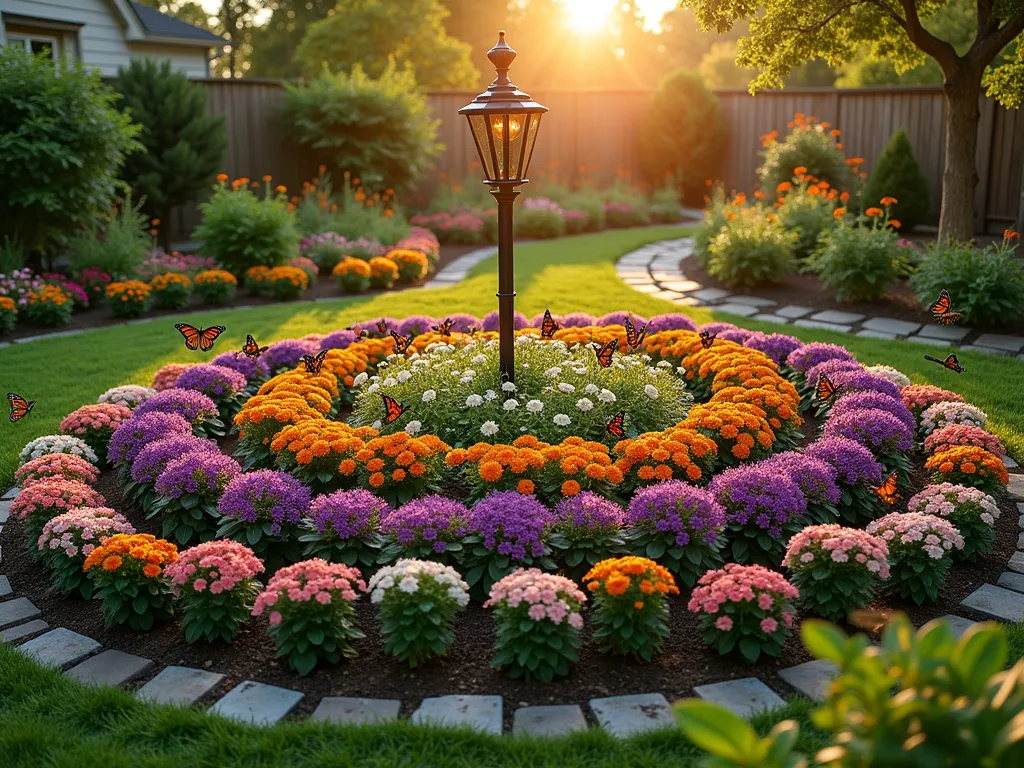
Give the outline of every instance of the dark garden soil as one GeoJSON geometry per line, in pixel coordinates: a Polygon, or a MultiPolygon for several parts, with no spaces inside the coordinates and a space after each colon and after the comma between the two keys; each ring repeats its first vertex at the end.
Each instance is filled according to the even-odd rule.
{"type": "MultiPolygon", "coordinates": [[[[101,303],[84,311],[75,312],[69,325],[58,328],[46,328],[19,323],[10,335],[0,334],[0,341],[8,341],[67,330],[100,328],[120,325],[124,323],[123,319],[113,317],[105,304],[101,303]]],[[[285,303],[269,297],[250,295],[241,287],[233,300],[225,305],[217,307],[205,307],[198,296],[191,296],[189,308],[182,310],[172,310],[152,309],[145,314],[144,318],[180,316],[184,312],[204,311],[213,314],[220,310],[242,307],[260,306],[285,303]]],[[[442,245],[440,252],[440,258],[434,272],[422,281],[397,285],[395,291],[422,284],[431,279],[434,274],[453,260],[469,252],[479,249],[483,245],[442,245]]],[[[329,275],[321,275],[316,282],[298,301],[311,301],[317,299],[341,296],[335,279],[329,275]]],[[[368,291],[358,296],[371,298],[386,291],[368,291]]]]}

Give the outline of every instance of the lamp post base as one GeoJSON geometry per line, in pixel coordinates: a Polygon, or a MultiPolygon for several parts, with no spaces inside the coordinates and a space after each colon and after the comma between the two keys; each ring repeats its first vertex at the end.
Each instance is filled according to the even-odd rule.
{"type": "Polygon", "coordinates": [[[515,374],[514,361],[515,328],[514,303],[516,293],[514,289],[514,270],[513,247],[514,230],[513,221],[513,203],[520,193],[515,187],[523,181],[515,182],[486,182],[492,187],[490,191],[497,203],[498,227],[498,291],[496,295],[498,299],[499,323],[499,362],[502,381],[514,383],[515,374]]]}

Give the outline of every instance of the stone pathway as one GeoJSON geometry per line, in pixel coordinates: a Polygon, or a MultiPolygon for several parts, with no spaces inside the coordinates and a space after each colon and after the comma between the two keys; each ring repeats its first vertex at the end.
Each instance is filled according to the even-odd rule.
{"type": "Polygon", "coordinates": [[[765,322],[851,334],[861,337],[891,340],[899,339],[934,347],[955,347],[1002,356],[1015,356],[1024,361],[1024,337],[987,333],[979,334],[966,327],[926,325],[889,317],[868,317],[859,313],[832,310],[816,312],[813,308],[795,305],[778,306],[776,301],[755,296],[736,295],[724,289],[706,288],[685,275],[682,264],[693,255],[693,238],[681,238],[645,246],[620,258],[616,266],[617,275],[634,290],[684,306],[705,306],[718,311],[765,322]]]}

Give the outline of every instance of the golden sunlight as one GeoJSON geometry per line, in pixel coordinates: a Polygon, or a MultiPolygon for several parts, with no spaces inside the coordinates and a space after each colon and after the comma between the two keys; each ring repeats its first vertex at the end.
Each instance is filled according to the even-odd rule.
{"type": "Polygon", "coordinates": [[[593,34],[606,30],[610,16],[616,5],[617,0],[562,0],[565,10],[568,24],[575,31],[582,34],[593,34]]]}

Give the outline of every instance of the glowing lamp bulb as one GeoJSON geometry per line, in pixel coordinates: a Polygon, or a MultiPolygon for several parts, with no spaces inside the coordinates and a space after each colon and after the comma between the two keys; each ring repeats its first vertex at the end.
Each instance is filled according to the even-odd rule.
{"type": "MultiPolygon", "coordinates": [[[[508,115],[509,137],[510,141],[514,141],[521,133],[522,127],[518,116],[508,115]]],[[[492,119],[492,129],[496,138],[503,139],[504,135],[504,116],[497,116],[492,119]]]]}

